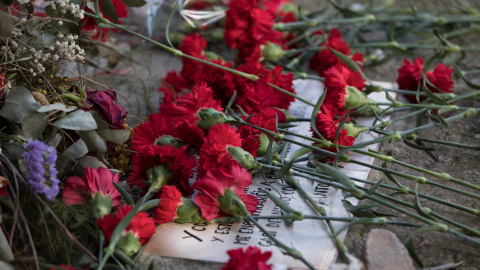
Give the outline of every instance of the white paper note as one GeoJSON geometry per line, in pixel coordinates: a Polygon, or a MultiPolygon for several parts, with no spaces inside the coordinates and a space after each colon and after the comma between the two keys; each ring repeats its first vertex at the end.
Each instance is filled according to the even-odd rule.
{"type": "MultiPolygon", "coordinates": [[[[155,254],[161,256],[173,257],[216,262],[226,262],[229,258],[226,251],[232,249],[244,248],[250,245],[259,247],[264,251],[271,251],[273,254],[269,262],[274,264],[274,269],[306,269],[307,267],[301,262],[281,253],[274,243],[257,228],[244,222],[238,222],[231,224],[222,224],[198,225],[169,223],[160,225],[144,251],[145,254],[155,254]]],[[[324,221],[316,220],[295,221],[292,226],[287,226],[283,220],[262,220],[258,221],[272,234],[285,244],[292,245],[303,254],[304,258],[318,269],[325,269],[336,260],[337,252],[329,231],[324,221]]],[[[296,177],[300,182],[302,186],[312,197],[318,203],[326,209],[328,216],[341,217],[350,217],[342,204],[343,195],[341,191],[319,183],[310,184],[306,179],[296,177]]],[[[283,184],[270,174],[268,181],[281,192],[283,200],[289,203],[291,207],[302,212],[306,215],[318,215],[288,182],[283,184]]],[[[280,210],[259,188],[270,189],[268,184],[258,172],[253,179],[253,184],[246,190],[248,194],[256,195],[261,203],[254,215],[281,215],[280,210]]],[[[323,91],[323,84],[315,80],[295,80],[294,85],[297,94],[313,103],[317,102],[323,91]]],[[[348,176],[366,180],[371,169],[355,164],[338,163],[343,167],[342,171],[348,176]]],[[[310,118],[313,108],[303,102],[296,100],[292,103],[289,111],[294,117],[310,118]]],[[[310,122],[299,122],[297,126],[288,130],[311,137],[310,122]]],[[[373,133],[363,133],[354,141],[358,143],[375,139],[379,135],[373,133]]],[[[354,153],[349,153],[351,158],[367,163],[372,164],[373,158],[354,153]]],[[[369,126],[374,122],[374,117],[362,117],[355,119],[360,126],[369,126]]],[[[388,102],[383,93],[373,93],[368,96],[379,102],[388,102]]],[[[301,147],[294,144],[289,144],[287,157],[301,147]]],[[[292,139],[307,144],[312,142],[293,136],[286,136],[292,139]]],[[[344,222],[332,222],[336,230],[346,224],[344,222]]],[[[387,88],[393,88],[393,84],[385,83],[377,83],[387,88]]],[[[378,150],[378,144],[368,146],[369,149],[378,150]]],[[[346,230],[339,236],[344,240],[346,230]]],[[[349,199],[353,204],[357,204],[356,200],[349,199]]]]}

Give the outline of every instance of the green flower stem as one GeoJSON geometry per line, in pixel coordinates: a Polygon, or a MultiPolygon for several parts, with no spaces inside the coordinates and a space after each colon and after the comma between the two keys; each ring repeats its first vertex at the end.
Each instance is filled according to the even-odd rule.
{"type": "MultiPolygon", "coordinates": [[[[435,213],[435,212],[431,211],[430,215],[434,215],[434,216],[454,225],[459,227],[475,235],[480,236],[480,232],[474,229],[464,225],[451,220],[435,213]]],[[[415,209],[415,206],[413,205],[398,199],[392,196],[386,195],[375,191],[372,194],[389,200],[405,206],[411,208],[415,209]]],[[[332,177],[321,174],[313,172],[314,173],[306,171],[307,174],[321,178],[328,179],[332,179],[332,177]]],[[[437,200],[432,200],[440,203],[445,202],[444,204],[451,206],[460,210],[467,208],[462,206],[456,208],[453,203],[448,202],[435,198],[437,200]]],[[[371,184],[374,185],[376,183],[356,178],[350,178],[353,180],[371,184]]],[[[415,192],[410,190],[408,187],[398,189],[405,194],[407,190],[411,194],[415,194],[415,192]]],[[[355,185],[358,188],[365,191],[369,189],[355,185]]],[[[473,209],[476,215],[479,215],[480,211],[473,209]]],[[[296,170],[299,166],[294,166],[296,170]]],[[[426,195],[420,197],[430,197],[426,195]]],[[[469,212],[471,211],[466,211],[469,212]]]]}
{"type": "Polygon", "coordinates": [[[439,16],[434,16],[419,14],[421,15],[405,15],[395,16],[391,15],[385,16],[377,16],[375,21],[383,23],[399,21],[408,22],[416,22],[414,23],[427,22],[434,23],[439,25],[443,25],[449,23],[453,23],[466,22],[471,23],[480,22],[480,17],[474,15],[470,16],[466,15],[461,15],[439,16]]]}
{"type": "MultiPolygon", "coordinates": [[[[211,66],[245,78],[251,80],[255,82],[259,80],[259,77],[253,74],[249,74],[230,68],[220,65],[201,59],[185,54],[179,50],[172,48],[154,40],[129,29],[121,25],[116,24],[109,21],[103,18],[101,18],[91,13],[85,12],[85,15],[96,19],[102,23],[106,24],[129,33],[153,44],[177,56],[189,59],[211,66]]],[[[315,105],[296,95],[291,93],[284,89],[274,85],[268,82],[268,85],[281,92],[297,99],[311,106],[315,105]]]]}
{"type": "Polygon", "coordinates": [[[147,192],[133,208],[122,220],[116,227],[112,233],[109,243],[108,247],[106,249],[106,253],[97,270],[102,270],[109,258],[111,256],[114,254],[117,244],[121,238],[122,233],[134,217],[139,211],[141,207],[145,202],[145,201],[149,199],[153,193],[153,189],[149,189],[147,192]]]}
{"type": "Polygon", "coordinates": [[[421,108],[434,109],[447,108],[456,110],[460,109],[467,110],[471,108],[467,107],[459,107],[455,105],[446,105],[426,104],[421,104],[409,103],[397,102],[393,103],[383,102],[375,102],[367,104],[373,106],[377,105],[380,106],[400,107],[404,107],[421,108]]]}
{"type": "MultiPolygon", "coordinates": [[[[446,118],[443,120],[447,123],[465,118],[476,115],[476,109],[471,108],[467,110],[455,115],[448,118],[446,118]]],[[[422,130],[434,127],[440,124],[436,123],[431,123],[425,125],[408,130],[404,131],[401,131],[400,134],[402,137],[409,134],[416,133],[422,130]]]]}
{"type": "Polygon", "coordinates": [[[474,145],[470,145],[452,142],[422,137],[418,137],[417,135],[411,134],[409,135],[407,135],[406,138],[407,140],[416,141],[423,141],[428,142],[445,145],[457,147],[467,149],[480,151],[480,146],[474,145]]]}
{"type": "MultiPolygon", "coordinates": [[[[290,177],[286,177],[286,181],[295,187],[300,193],[310,204],[319,214],[323,217],[327,216],[327,213],[324,207],[318,205],[316,201],[312,199],[310,195],[303,189],[298,180],[295,179],[290,177]]],[[[335,229],[332,224],[330,220],[325,220],[333,238],[337,248],[342,257],[346,260],[349,261],[348,257],[346,254],[348,253],[348,249],[343,242],[338,236],[335,231],[335,229]]]]}
{"type": "MultiPolygon", "coordinates": [[[[343,162],[352,163],[358,164],[369,168],[388,173],[409,179],[414,181],[420,184],[427,184],[431,185],[474,198],[480,199],[480,195],[465,191],[457,189],[438,183],[432,181],[426,178],[412,175],[380,167],[352,159],[346,155],[342,155],[339,157],[337,153],[335,153],[309,145],[305,144],[299,142],[285,137],[285,135],[277,133],[271,131],[246,122],[239,118],[240,122],[238,123],[249,125],[267,134],[272,136],[276,139],[296,144],[328,156],[338,158],[343,162]]],[[[391,135],[370,141],[370,143],[374,143],[378,142],[382,140],[387,140],[398,137],[399,133],[397,132],[391,135]]],[[[367,142],[356,145],[355,148],[364,146],[367,142]]],[[[380,158],[380,156],[376,154],[375,158],[380,158]]],[[[388,160],[393,159],[392,157],[389,157],[388,160]]]]}
{"type": "MultiPolygon", "coordinates": [[[[480,210],[475,209],[447,201],[422,193],[418,193],[419,197],[420,197],[439,203],[474,215],[480,216],[480,210]]],[[[400,192],[407,194],[411,194],[415,195],[415,191],[414,191],[409,188],[405,186],[399,187],[386,184],[380,184],[380,187],[400,192]]],[[[374,182],[357,178],[351,177],[350,177],[352,180],[372,185],[376,185],[376,182],[374,182]]],[[[293,165],[294,169],[299,169],[300,166],[293,165]]]]}
{"type": "Polygon", "coordinates": [[[292,247],[290,247],[286,245],[281,242],[275,237],[272,235],[266,230],[250,215],[249,215],[244,218],[248,221],[251,222],[258,228],[268,237],[279,247],[285,251],[290,256],[296,259],[298,259],[302,261],[306,266],[313,270],[315,270],[315,267],[310,264],[303,256],[299,251],[292,247]]]}
{"type": "MultiPolygon", "coordinates": [[[[306,219],[314,219],[319,220],[332,221],[349,222],[357,220],[359,218],[341,217],[332,217],[324,215],[320,216],[310,215],[304,215],[303,218],[306,219]]],[[[420,227],[424,225],[405,222],[394,221],[390,220],[386,220],[385,224],[394,225],[406,226],[413,227],[420,227]]],[[[257,219],[279,219],[277,220],[289,219],[292,217],[288,215],[283,215],[281,216],[255,216],[252,218],[257,219]]]]}
{"type": "MultiPolygon", "coordinates": [[[[443,33],[446,39],[452,38],[453,37],[460,36],[464,37],[464,36],[478,32],[480,29],[480,24],[474,24],[469,27],[471,28],[465,28],[448,32],[444,33],[443,33]]],[[[438,37],[434,36],[431,37],[426,39],[422,42],[429,43],[439,40],[438,39],[438,37]]]]}
{"type": "Polygon", "coordinates": [[[416,115],[421,114],[427,111],[429,109],[424,108],[411,113],[400,117],[392,120],[386,121],[384,123],[368,127],[366,127],[369,131],[374,130],[378,128],[384,128],[391,125],[392,123],[400,121],[416,115]]]}
{"type": "MultiPolygon", "coordinates": [[[[400,200],[391,196],[390,196],[376,192],[373,192],[372,195],[365,193],[362,194],[362,198],[358,199],[369,199],[376,202],[417,219],[430,225],[436,225],[447,226],[419,215],[397,206],[374,196],[376,195],[389,200],[405,206],[410,207],[415,209],[414,205],[400,200]]],[[[331,186],[335,188],[343,190],[348,192],[348,188],[338,183],[329,181],[322,179],[331,179],[331,177],[315,173],[316,176],[300,173],[294,171],[293,175],[299,176],[304,178],[310,180],[331,186]]],[[[460,227],[465,230],[472,234],[480,236],[480,232],[474,229],[464,225],[460,224],[460,227]]],[[[263,165],[266,169],[281,170],[281,167],[271,166],[267,165],[263,165]]],[[[366,188],[357,186],[357,188],[364,190],[369,190],[366,188]]],[[[443,218],[445,219],[445,221],[450,219],[443,218]]],[[[459,224],[455,222],[454,225],[459,224]]]]}
{"type": "Polygon", "coordinates": [[[373,42],[363,43],[352,44],[351,47],[356,48],[374,47],[377,48],[388,48],[405,50],[408,49],[425,49],[440,50],[452,52],[478,51],[480,51],[479,48],[470,47],[450,46],[435,45],[421,44],[409,44],[399,43],[395,41],[381,41],[377,42],[373,42]]]}
{"type": "Polygon", "coordinates": [[[480,190],[480,186],[478,186],[460,179],[451,176],[451,175],[444,173],[439,173],[429,170],[416,166],[397,160],[392,157],[388,156],[380,155],[379,154],[362,150],[353,150],[354,152],[369,156],[383,160],[388,159],[388,163],[389,162],[403,166],[423,173],[433,176],[442,180],[446,182],[452,182],[471,188],[476,190],[480,190]]]}
{"type": "Polygon", "coordinates": [[[476,96],[480,95],[480,90],[476,90],[478,91],[474,91],[461,95],[457,96],[454,98],[450,100],[447,101],[449,102],[456,102],[461,100],[470,99],[476,96]]]}
{"type": "MultiPolygon", "coordinates": [[[[414,213],[399,207],[388,202],[365,193],[362,193],[362,197],[356,199],[369,199],[403,213],[419,220],[430,225],[438,224],[438,223],[429,219],[414,213]]],[[[322,178],[329,178],[324,176],[320,177],[315,177],[311,175],[295,172],[291,173],[296,176],[302,177],[313,181],[325,184],[344,191],[350,191],[350,189],[341,184],[334,182],[321,179],[322,178]]],[[[281,167],[272,166],[268,165],[262,164],[263,167],[268,169],[277,170],[277,171],[281,170],[281,167]]],[[[400,201],[403,205],[406,202],[400,201]]]]}
{"type": "Polygon", "coordinates": [[[304,28],[309,28],[314,27],[320,24],[351,24],[361,22],[361,23],[366,22],[371,22],[375,21],[375,16],[371,14],[359,17],[348,18],[334,19],[319,21],[321,20],[314,20],[302,21],[287,23],[277,23],[273,25],[273,30],[284,31],[290,31],[295,29],[304,28]]]}

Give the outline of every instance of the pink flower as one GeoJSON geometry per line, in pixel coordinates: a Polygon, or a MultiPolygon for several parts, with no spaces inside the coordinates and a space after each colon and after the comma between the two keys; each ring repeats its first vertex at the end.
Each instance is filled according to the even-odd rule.
{"type": "Polygon", "coordinates": [[[85,170],[85,175],[80,177],[78,176],[72,176],[67,179],[64,184],[63,201],[66,205],[76,205],[85,203],[89,198],[93,198],[98,192],[104,197],[109,196],[112,201],[112,206],[115,207],[120,205],[120,199],[121,195],[112,183],[119,183],[119,174],[114,174],[107,168],[102,168],[95,169],[88,167],[85,170]]]}
{"type": "Polygon", "coordinates": [[[240,166],[235,164],[231,164],[230,167],[225,168],[221,167],[212,167],[206,172],[205,176],[195,182],[193,188],[200,191],[193,200],[200,208],[202,212],[202,216],[209,222],[215,218],[220,217],[222,209],[231,209],[236,207],[230,200],[227,205],[219,203],[219,197],[225,197],[228,190],[233,191],[241,200],[245,205],[249,213],[251,214],[255,211],[259,201],[255,196],[246,194],[244,188],[248,187],[252,182],[252,178],[249,172],[240,166]]]}

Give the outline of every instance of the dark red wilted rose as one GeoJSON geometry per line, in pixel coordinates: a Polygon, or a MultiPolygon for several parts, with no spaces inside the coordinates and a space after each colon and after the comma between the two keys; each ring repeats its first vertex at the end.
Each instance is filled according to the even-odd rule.
{"type": "Polygon", "coordinates": [[[242,248],[229,250],[227,253],[230,257],[229,261],[223,266],[221,270],[270,270],[272,267],[272,265],[267,263],[273,253],[269,251],[262,253],[262,251],[257,247],[248,246],[245,250],[242,248]]]}
{"type": "Polygon", "coordinates": [[[128,113],[126,109],[116,103],[117,99],[116,94],[117,93],[113,91],[108,89],[106,90],[101,90],[97,91],[93,90],[86,90],[87,98],[86,102],[91,105],[91,107],[83,110],[90,111],[96,111],[102,120],[108,123],[110,129],[123,129],[124,121],[128,113]]]}

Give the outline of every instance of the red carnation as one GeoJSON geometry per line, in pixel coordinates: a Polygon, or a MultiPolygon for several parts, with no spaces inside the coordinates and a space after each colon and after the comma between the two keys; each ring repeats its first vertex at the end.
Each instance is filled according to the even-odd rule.
{"type": "Polygon", "coordinates": [[[176,187],[184,194],[189,196],[194,192],[188,183],[189,178],[193,176],[193,170],[197,164],[197,159],[187,153],[187,145],[180,148],[176,148],[170,145],[166,145],[162,146],[158,145],[150,145],[145,147],[131,158],[133,167],[129,178],[128,183],[132,186],[136,184],[145,191],[147,185],[141,181],[148,180],[147,171],[157,165],[165,165],[172,174],[167,183],[177,186],[176,187]]]}
{"type": "MultiPolygon", "coordinates": [[[[169,123],[175,130],[181,140],[189,144],[193,144],[199,146],[203,144],[204,133],[202,128],[206,128],[203,124],[202,120],[199,115],[200,110],[204,108],[214,110],[220,113],[216,116],[225,116],[221,112],[223,109],[219,101],[215,100],[213,97],[212,89],[204,83],[199,83],[193,87],[192,92],[186,94],[178,98],[178,100],[176,104],[172,102],[165,104],[161,107],[161,112],[168,116],[169,123]]],[[[212,121],[223,121],[220,119],[216,119],[212,121]]]]}
{"type": "Polygon", "coordinates": [[[267,263],[273,253],[269,251],[262,253],[260,249],[257,247],[248,246],[244,252],[243,248],[229,250],[227,253],[230,257],[229,261],[220,269],[223,270],[270,270],[272,267],[272,265],[267,263]]]}
{"type": "Polygon", "coordinates": [[[155,144],[156,140],[160,138],[164,135],[170,135],[174,136],[175,130],[169,125],[167,121],[167,117],[159,113],[149,115],[149,120],[135,127],[133,137],[131,142],[131,146],[132,150],[137,152],[142,150],[146,146],[155,144]]]}
{"type": "MultiPolygon", "coordinates": [[[[334,143],[337,130],[342,118],[345,116],[346,112],[345,110],[340,111],[331,103],[324,103],[320,110],[321,112],[316,115],[316,128],[324,138],[334,143]]],[[[345,124],[349,124],[348,119],[344,125],[343,129],[341,130],[337,139],[337,144],[345,146],[352,146],[356,138],[350,135],[346,125],[345,124]]],[[[332,152],[336,152],[335,146],[330,148],[322,148],[332,152]]],[[[313,137],[319,139],[318,135],[312,128],[313,137]]],[[[333,157],[329,157],[331,163],[335,160],[333,157]]]]}
{"type": "Polygon", "coordinates": [[[237,104],[246,112],[250,114],[259,112],[258,108],[275,107],[283,109],[287,109],[294,98],[282,93],[268,85],[269,82],[292,93],[296,93],[293,89],[293,75],[290,73],[286,74],[282,74],[282,68],[278,66],[271,70],[269,70],[259,63],[248,63],[239,67],[238,70],[247,73],[257,75],[260,79],[256,82],[254,82],[240,77],[236,77],[237,89],[238,89],[237,104]]]}
{"type": "Polygon", "coordinates": [[[251,214],[255,211],[258,204],[258,199],[252,195],[245,194],[244,188],[248,187],[252,182],[252,178],[249,172],[245,169],[238,165],[233,164],[226,168],[214,166],[209,169],[204,176],[196,181],[193,186],[196,189],[200,191],[194,199],[195,203],[200,207],[203,216],[209,222],[215,218],[219,217],[221,212],[220,208],[235,208],[235,205],[221,205],[218,200],[218,197],[226,195],[227,190],[233,191],[241,200],[245,205],[249,213],[251,214]]]}
{"type": "Polygon", "coordinates": [[[80,177],[78,176],[72,176],[66,179],[64,185],[64,190],[62,199],[65,205],[76,205],[85,203],[89,198],[93,198],[98,193],[104,197],[108,196],[112,201],[111,206],[115,207],[121,204],[121,195],[115,187],[113,183],[114,182],[118,184],[119,180],[119,174],[113,174],[109,169],[101,167],[97,169],[87,167],[85,170],[85,175],[80,177]]]}
{"type": "Polygon", "coordinates": [[[258,0],[232,0],[229,4],[229,9],[226,13],[225,33],[224,37],[226,44],[232,48],[238,48],[242,53],[239,54],[239,58],[244,61],[246,61],[248,56],[250,61],[257,61],[260,57],[259,50],[259,46],[266,43],[268,41],[274,42],[283,37],[283,33],[273,30],[274,19],[271,13],[265,10],[258,8],[258,0]],[[258,53],[251,54],[245,53],[249,51],[253,51],[258,53]],[[252,59],[252,55],[258,56],[258,59],[252,59]]]}
{"type": "MultiPolygon", "coordinates": [[[[398,84],[401,89],[416,91],[419,87],[423,87],[423,80],[422,73],[424,61],[419,57],[411,62],[404,58],[404,65],[398,70],[399,74],[397,81],[398,84]]],[[[441,91],[445,93],[452,93],[453,82],[453,78],[452,76],[453,70],[446,66],[442,63],[439,63],[432,72],[427,70],[426,76],[429,81],[437,88],[441,91]]],[[[414,95],[404,95],[408,100],[413,103],[417,103],[416,96],[414,95]]],[[[438,92],[437,90],[427,84],[428,89],[433,92],[438,92]]],[[[420,101],[424,100],[420,96],[420,101]]]]}
{"type": "Polygon", "coordinates": [[[161,188],[161,192],[159,206],[155,209],[154,213],[154,217],[155,221],[159,224],[167,223],[172,221],[177,217],[176,211],[179,205],[183,203],[181,199],[182,195],[178,189],[174,186],[168,186],[166,185],[161,188]]]}
{"type": "Polygon", "coordinates": [[[342,65],[338,64],[333,67],[329,69],[325,72],[325,80],[324,82],[327,93],[325,100],[326,103],[331,103],[339,109],[346,107],[350,109],[355,108],[354,104],[349,104],[352,100],[345,100],[346,97],[350,95],[350,99],[354,97],[348,90],[353,90],[351,89],[347,89],[348,86],[352,86],[361,91],[366,86],[365,81],[359,72],[355,72],[350,70],[342,65]]]}
{"type": "Polygon", "coordinates": [[[265,8],[270,12],[275,15],[275,19],[281,18],[281,22],[287,23],[296,21],[296,15],[294,11],[294,10],[298,9],[297,8],[291,0],[264,0],[262,3],[265,8]]]}
{"type": "MultiPolygon", "coordinates": [[[[319,51],[314,57],[312,57],[309,63],[309,67],[318,71],[319,76],[324,77],[325,75],[325,71],[329,69],[339,63],[346,66],[343,62],[334,55],[328,48],[324,48],[319,51]]],[[[331,48],[344,54],[350,56],[350,48],[346,42],[342,38],[339,30],[335,28],[331,31],[329,38],[326,43],[321,45],[331,48]]],[[[364,60],[362,53],[356,53],[350,57],[353,61],[354,61],[360,66],[363,64],[364,60]]]]}
{"type": "MultiPolygon", "coordinates": [[[[95,39],[102,39],[102,40],[106,39],[109,29],[107,28],[103,28],[99,27],[95,19],[89,17],[85,17],[82,21],[83,24],[82,31],[89,31],[92,38],[95,39]]],[[[112,0],[111,2],[113,5],[118,18],[126,18],[128,15],[128,7],[120,0],[112,0]]],[[[99,1],[99,5],[100,11],[103,15],[103,17],[111,21],[113,20],[107,16],[103,11],[101,1],[99,1]]],[[[95,13],[89,8],[85,5],[85,12],[95,13]]],[[[118,20],[118,24],[122,24],[121,20],[118,20]]],[[[112,31],[118,32],[118,29],[112,31]]]]}
{"type": "MultiPolygon", "coordinates": [[[[260,137],[262,132],[250,126],[246,125],[239,126],[238,132],[240,133],[242,140],[242,148],[246,151],[253,155],[255,157],[259,156],[257,152],[261,145],[260,137]]],[[[269,130],[275,132],[276,116],[275,117],[276,111],[271,108],[267,108],[261,109],[260,113],[252,115],[247,121],[252,124],[269,130]]],[[[244,121],[246,118],[244,116],[244,121]]]]}
{"type": "MultiPolygon", "coordinates": [[[[149,217],[147,213],[139,212],[135,216],[125,230],[123,231],[122,236],[123,237],[128,233],[132,233],[133,235],[140,243],[142,245],[146,244],[151,237],[156,231],[156,227],[153,219],[149,217]]],[[[96,225],[102,228],[105,238],[106,243],[108,243],[114,230],[117,226],[127,214],[134,208],[130,205],[121,205],[116,212],[97,219],[96,225]]]]}
{"type": "Polygon", "coordinates": [[[203,175],[208,169],[216,167],[229,167],[233,163],[238,164],[230,155],[226,148],[230,146],[237,147],[242,147],[242,140],[235,127],[234,127],[229,124],[223,124],[219,125],[216,125],[211,128],[207,137],[205,137],[204,144],[200,151],[200,159],[199,174],[203,175]]]}

